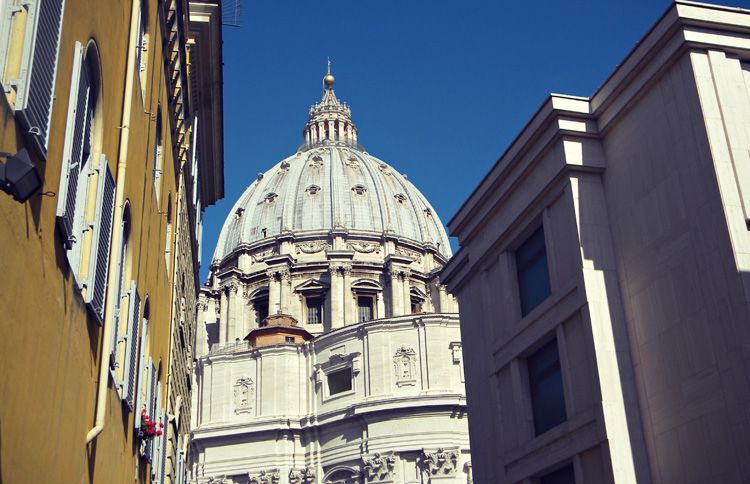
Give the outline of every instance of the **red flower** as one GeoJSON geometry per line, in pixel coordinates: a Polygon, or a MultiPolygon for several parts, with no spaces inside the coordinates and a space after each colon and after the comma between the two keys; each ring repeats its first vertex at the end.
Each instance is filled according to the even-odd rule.
{"type": "Polygon", "coordinates": [[[156,431],[156,435],[159,436],[161,436],[163,434],[162,431],[158,430],[160,431],[156,431]]]}
{"type": "Polygon", "coordinates": [[[161,422],[159,425],[160,428],[163,428],[164,426],[163,422],[162,424],[161,422]]]}

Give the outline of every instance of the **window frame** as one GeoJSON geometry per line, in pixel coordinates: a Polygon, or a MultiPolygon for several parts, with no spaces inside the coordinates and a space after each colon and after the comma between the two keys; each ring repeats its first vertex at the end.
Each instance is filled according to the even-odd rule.
{"type": "MultiPolygon", "coordinates": [[[[568,397],[566,393],[563,363],[559,346],[560,342],[556,335],[536,347],[526,355],[524,359],[526,374],[526,388],[533,435],[537,437],[563,424],[569,419],[568,410],[568,397]],[[539,390],[544,382],[548,382],[551,377],[559,381],[559,401],[553,402],[556,411],[562,413],[562,418],[542,425],[544,417],[550,416],[548,410],[552,405],[539,400],[539,390]],[[545,363],[543,359],[546,351],[554,352],[556,363],[545,363]],[[534,366],[539,367],[535,372],[534,366]],[[534,363],[535,357],[538,364],[534,363]]],[[[554,390],[557,390],[558,382],[552,382],[554,390]]]]}
{"type": "Polygon", "coordinates": [[[543,224],[539,224],[539,226],[532,230],[518,245],[513,252],[514,258],[516,282],[520,312],[522,319],[543,303],[551,296],[552,292],[551,276],[549,268],[549,258],[547,252],[546,234],[543,224]],[[541,282],[542,284],[540,294],[544,292],[543,296],[537,296],[538,299],[529,300],[531,293],[528,289],[532,287],[530,283],[535,269],[540,271],[541,267],[537,264],[543,264],[543,273],[546,277],[541,282]],[[535,248],[534,243],[542,245],[535,248]]]}
{"type": "Polygon", "coordinates": [[[325,401],[350,395],[355,394],[355,374],[352,365],[348,364],[344,364],[329,368],[325,370],[325,401]],[[348,389],[342,390],[335,393],[331,393],[330,379],[332,375],[343,373],[343,372],[347,372],[349,376],[350,385],[348,389]]]}

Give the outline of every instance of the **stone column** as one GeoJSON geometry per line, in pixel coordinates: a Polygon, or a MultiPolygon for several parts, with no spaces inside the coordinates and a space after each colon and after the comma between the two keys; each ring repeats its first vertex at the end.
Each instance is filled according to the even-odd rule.
{"type": "Polygon", "coordinates": [[[325,130],[323,122],[322,121],[317,123],[318,129],[318,141],[322,141],[325,137],[325,130]]]}
{"type": "Polygon", "coordinates": [[[233,282],[227,288],[227,337],[226,335],[227,341],[234,341],[237,336],[237,327],[238,323],[236,301],[237,303],[237,294],[238,288],[237,284],[233,282]]]}
{"type": "Polygon", "coordinates": [[[389,272],[390,280],[390,316],[395,317],[402,314],[402,306],[401,299],[402,291],[400,286],[399,271],[392,267],[389,272]]]}
{"type": "Polygon", "coordinates": [[[376,312],[374,316],[375,319],[384,318],[386,315],[384,297],[385,296],[384,292],[378,292],[376,295],[376,312]]]}
{"type": "Polygon", "coordinates": [[[353,308],[353,295],[351,289],[351,272],[352,268],[350,264],[341,265],[341,269],[343,277],[343,290],[342,313],[342,324],[345,325],[356,323],[356,317],[353,308]]]}
{"type": "Polygon", "coordinates": [[[268,310],[269,315],[277,314],[280,308],[279,304],[280,300],[280,285],[279,281],[277,277],[277,270],[270,270],[266,273],[269,279],[269,312],[268,310]]]}
{"type": "Polygon", "coordinates": [[[344,326],[342,306],[343,302],[342,297],[343,285],[343,281],[339,271],[339,266],[332,265],[329,268],[330,277],[331,281],[330,285],[329,296],[331,312],[330,326],[332,330],[344,326]]]}
{"type": "Polygon", "coordinates": [[[438,307],[439,312],[450,312],[449,307],[449,300],[446,285],[438,283],[437,287],[439,295],[439,309],[438,307]]]}
{"type": "Polygon", "coordinates": [[[246,336],[248,332],[257,327],[256,319],[256,315],[254,307],[252,303],[249,299],[251,291],[248,287],[243,294],[244,314],[245,314],[244,321],[244,333],[246,336]]]}
{"type": "Polygon", "coordinates": [[[223,287],[220,291],[220,314],[219,329],[220,333],[219,338],[219,342],[222,343],[228,341],[227,331],[228,315],[228,306],[227,291],[223,287]]]}
{"type": "Polygon", "coordinates": [[[334,121],[329,119],[328,124],[328,139],[332,141],[335,139],[335,132],[334,121]]]}
{"type": "Polygon", "coordinates": [[[411,314],[411,309],[410,286],[410,277],[411,271],[407,270],[402,271],[403,283],[403,296],[402,300],[403,306],[402,314],[406,315],[411,314]]]}
{"type": "Polygon", "coordinates": [[[288,305],[290,300],[291,291],[290,286],[291,278],[289,269],[284,269],[279,272],[279,281],[280,285],[279,298],[279,311],[283,314],[290,314],[288,305]]]}

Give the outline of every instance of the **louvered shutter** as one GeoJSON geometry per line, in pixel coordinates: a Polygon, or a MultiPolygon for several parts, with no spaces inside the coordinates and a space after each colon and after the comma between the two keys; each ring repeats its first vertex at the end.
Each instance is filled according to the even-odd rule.
{"type": "Polygon", "coordinates": [[[54,93],[54,88],[58,59],[59,43],[63,13],[63,0],[24,0],[28,5],[30,23],[27,24],[27,35],[26,44],[31,43],[28,49],[25,44],[15,106],[16,112],[23,126],[30,135],[40,155],[46,159],[49,135],[49,129],[54,93]]]}
{"type": "Polygon", "coordinates": [[[97,193],[94,221],[92,225],[93,234],[87,279],[84,283],[87,289],[86,294],[86,300],[100,325],[103,323],[111,243],[114,206],[115,184],[106,156],[102,155],[98,168],[97,193]]]}
{"type": "MultiPolygon", "coordinates": [[[[161,456],[161,437],[155,436],[151,441],[151,466],[152,484],[160,482],[159,475],[159,471],[161,468],[160,460],[161,456]]],[[[160,405],[162,389],[161,382],[157,382],[155,393],[155,398],[152,403],[152,413],[150,414],[157,423],[161,413],[160,405]]],[[[158,423],[157,424],[157,431],[158,429],[158,423]]]]}
{"type": "Polygon", "coordinates": [[[81,158],[81,145],[87,100],[88,82],[82,79],[82,60],[83,49],[81,43],[75,42],[74,53],[66,128],[63,150],[60,185],[57,195],[58,204],[56,212],[60,229],[67,249],[71,249],[74,235],[73,231],[74,221],[75,202],[81,158]]]}
{"type": "MultiPolygon", "coordinates": [[[[160,390],[160,386],[157,386],[157,380],[156,369],[152,359],[149,356],[149,383],[146,402],[147,413],[150,418],[155,418],[155,403],[157,396],[157,390],[160,390]]],[[[148,439],[146,445],[144,455],[148,461],[152,462],[153,452],[153,439],[148,439]]]]}
{"type": "Polygon", "coordinates": [[[140,298],[135,281],[132,281],[129,293],[128,327],[125,339],[125,365],[123,379],[123,387],[122,397],[131,412],[134,408],[135,388],[136,378],[138,339],[138,332],[140,308],[140,298]]]}
{"type": "Polygon", "coordinates": [[[149,378],[150,372],[145,352],[148,335],[148,319],[144,318],[140,337],[139,352],[139,362],[138,377],[136,393],[136,407],[135,429],[139,431],[141,422],[140,413],[148,399],[144,394],[150,386],[150,382],[149,378]]]}
{"type": "Polygon", "coordinates": [[[160,437],[161,441],[160,457],[159,482],[161,483],[165,482],[165,476],[167,456],[168,431],[168,427],[166,411],[162,411],[161,417],[161,421],[164,425],[163,432],[160,437]]]}

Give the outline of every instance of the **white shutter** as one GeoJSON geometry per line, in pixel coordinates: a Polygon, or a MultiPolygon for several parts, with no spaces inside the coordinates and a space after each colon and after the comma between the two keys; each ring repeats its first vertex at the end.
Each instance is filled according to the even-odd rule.
{"type": "MultiPolygon", "coordinates": [[[[146,402],[147,414],[151,419],[155,419],[155,404],[157,393],[160,389],[160,385],[157,385],[157,379],[156,368],[151,357],[149,357],[149,376],[148,389],[146,397],[146,402]]],[[[148,461],[152,461],[154,445],[153,444],[153,439],[149,439],[146,444],[144,455],[148,461]]]]}
{"type": "Polygon", "coordinates": [[[77,158],[74,157],[74,135],[78,125],[77,120],[84,118],[78,116],[78,110],[85,112],[85,95],[83,100],[79,100],[80,84],[83,49],[81,43],[75,42],[74,52],[66,127],[63,150],[60,184],[57,196],[58,203],[56,213],[66,248],[70,248],[72,244],[75,196],[77,186],[80,160],[80,152],[77,158]]]}
{"type": "Polygon", "coordinates": [[[97,169],[98,173],[96,202],[94,222],[91,226],[93,233],[87,278],[84,282],[86,289],[86,302],[96,316],[97,322],[101,325],[103,321],[111,243],[114,206],[115,183],[105,155],[102,155],[97,169]]]}
{"type": "Polygon", "coordinates": [[[129,307],[128,312],[129,318],[127,332],[125,336],[125,365],[123,375],[123,388],[122,399],[131,411],[134,409],[134,404],[136,377],[138,340],[138,332],[140,308],[140,298],[135,281],[132,281],[129,293],[129,307]]]}
{"type": "Polygon", "coordinates": [[[162,411],[161,416],[160,422],[164,424],[164,428],[160,430],[162,430],[162,434],[159,438],[161,439],[160,458],[159,481],[161,483],[165,482],[165,476],[167,456],[168,431],[168,427],[167,416],[166,411],[162,411]]]}
{"type": "MultiPolygon", "coordinates": [[[[154,484],[161,481],[160,476],[161,464],[160,460],[162,456],[161,447],[162,437],[154,436],[151,440],[151,468],[152,484],[154,484]]],[[[159,430],[158,422],[161,415],[161,410],[160,406],[162,389],[161,382],[157,382],[155,394],[155,398],[153,402],[153,410],[151,414],[153,420],[157,422],[156,429],[159,430]]]]}
{"type": "Polygon", "coordinates": [[[63,0],[26,0],[29,12],[21,70],[15,105],[16,112],[22,125],[31,138],[40,155],[46,159],[49,135],[49,129],[53,100],[64,4],[63,0]]]}
{"type": "Polygon", "coordinates": [[[136,407],[135,430],[140,429],[140,413],[148,399],[146,393],[150,387],[150,372],[149,363],[146,359],[145,349],[148,338],[148,319],[143,318],[143,327],[141,331],[139,349],[139,367],[138,372],[136,407]]]}

